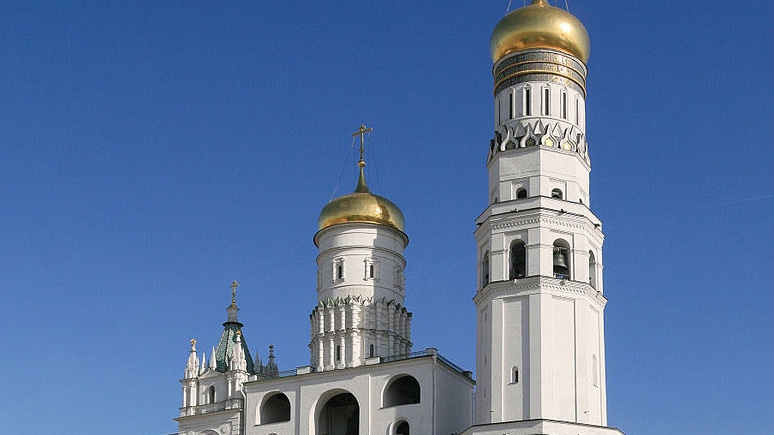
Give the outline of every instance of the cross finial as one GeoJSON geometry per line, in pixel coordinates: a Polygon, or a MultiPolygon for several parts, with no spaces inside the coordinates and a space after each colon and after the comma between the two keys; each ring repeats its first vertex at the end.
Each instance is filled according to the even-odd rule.
{"type": "Polygon", "coordinates": [[[356,132],[352,134],[352,137],[360,135],[360,146],[359,150],[360,154],[360,159],[359,163],[364,161],[364,137],[365,133],[371,132],[374,128],[366,127],[363,123],[356,132]]]}
{"type": "Polygon", "coordinates": [[[236,290],[239,285],[237,281],[235,279],[230,286],[232,293],[232,304],[235,304],[236,300],[236,290]]]}

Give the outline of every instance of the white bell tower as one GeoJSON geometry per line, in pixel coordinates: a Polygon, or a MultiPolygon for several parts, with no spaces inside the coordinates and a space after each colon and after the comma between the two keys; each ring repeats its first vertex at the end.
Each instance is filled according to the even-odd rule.
{"type": "Polygon", "coordinates": [[[310,364],[319,372],[365,365],[368,359],[377,357],[386,358],[405,356],[411,352],[410,330],[412,315],[405,307],[404,270],[407,264],[403,253],[409,240],[404,231],[404,217],[399,208],[387,198],[372,194],[365,181],[363,136],[372,130],[362,125],[353,136],[360,136],[359,178],[355,191],[329,202],[319,214],[319,231],[315,234],[314,241],[319,250],[317,287],[318,303],[310,315],[311,338],[310,345],[310,364]]]}
{"type": "Polygon", "coordinates": [[[476,419],[478,424],[544,419],[600,426],[607,425],[603,310],[607,302],[602,293],[602,224],[590,209],[589,175],[590,165],[586,139],[585,99],[589,38],[581,22],[566,11],[549,5],[546,0],[535,0],[528,6],[513,11],[501,20],[493,32],[491,46],[494,63],[495,133],[488,151],[489,205],[477,220],[476,238],[478,253],[478,290],[474,299],[477,309],[477,372],[476,419]]]}

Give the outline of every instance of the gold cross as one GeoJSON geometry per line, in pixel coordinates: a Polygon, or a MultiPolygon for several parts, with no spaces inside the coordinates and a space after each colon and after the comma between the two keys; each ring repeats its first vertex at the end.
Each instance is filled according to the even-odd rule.
{"type": "Polygon", "coordinates": [[[232,293],[232,304],[235,304],[236,294],[236,290],[239,285],[237,281],[235,279],[230,286],[232,293]]]}
{"type": "Polygon", "coordinates": [[[368,128],[363,124],[362,123],[357,132],[353,133],[352,136],[360,136],[360,150],[359,148],[360,156],[360,161],[363,161],[364,151],[364,137],[365,133],[371,132],[374,128],[368,128]]]}

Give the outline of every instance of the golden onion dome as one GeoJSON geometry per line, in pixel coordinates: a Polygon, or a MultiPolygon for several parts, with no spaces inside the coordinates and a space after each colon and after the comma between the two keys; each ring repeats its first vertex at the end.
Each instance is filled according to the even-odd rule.
{"type": "Polygon", "coordinates": [[[590,52],[590,42],[588,34],[582,23],[574,16],[566,11],[548,4],[547,0],[534,0],[530,5],[515,10],[507,15],[498,23],[493,32],[490,46],[492,58],[496,62],[512,52],[536,48],[548,48],[567,53],[587,63],[590,52]]]}
{"type": "Polygon", "coordinates": [[[336,224],[347,223],[369,223],[389,226],[400,231],[404,231],[404,216],[400,209],[392,202],[386,198],[371,193],[365,182],[364,170],[365,162],[361,160],[357,163],[360,167],[360,174],[357,186],[353,193],[337,198],[329,203],[322,209],[318,221],[318,229],[322,230],[336,224]]]}

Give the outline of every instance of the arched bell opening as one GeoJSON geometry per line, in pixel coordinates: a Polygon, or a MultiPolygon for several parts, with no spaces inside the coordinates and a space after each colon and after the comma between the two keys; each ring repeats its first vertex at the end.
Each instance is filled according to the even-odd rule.
{"type": "Polygon", "coordinates": [[[394,434],[397,435],[410,435],[410,429],[408,421],[402,420],[395,425],[395,429],[394,434]]]}
{"type": "Polygon", "coordinates": [[[511,244],[510,253],[510,260],[511,265],[510,270],[510,279],[519,279],[527,277],[526,270],[526,248],[524,240],[516,240],[511,244]]]}
{"type": "Polygon", "coordinates": [[[325,402],[317,416],[316,433],[318,435],[338,434],[345,435],[359,435],[359,421],[360,415],[359,404],[354,395],[348,392],[344,392],[335,395],[325,402]]]}
{"type": "Polygon", "coordinates": [[[553,245],[553,276],[560,279],[571,279],[570,272],[570,261],[569,256],[570,248],[568,243],[561,239],[557,239],[553,245]]]}
{"type": "Polygon", "coordinates": [[[403,405],[420,403],[421,397],[421,388],[419,383],[416,378],[410,375],[401,375],[390,381],[384,391],[383,400],[383,408],[403,405]]]}
{"type": "Polygon", "coordinates": [[[278,392],[266,398],[260,408],[260,417],[259,424],[267,424],[290,421],[290,416],[291,412],[289,399],[285,394],[278,392]]]}
{"type": "Polygon", "coordinates": [[[482,288],[489,284],[490,275],[490,269],[489,252],[487,251],[482,255],[481,266],[481,270],[482,288]]]}

